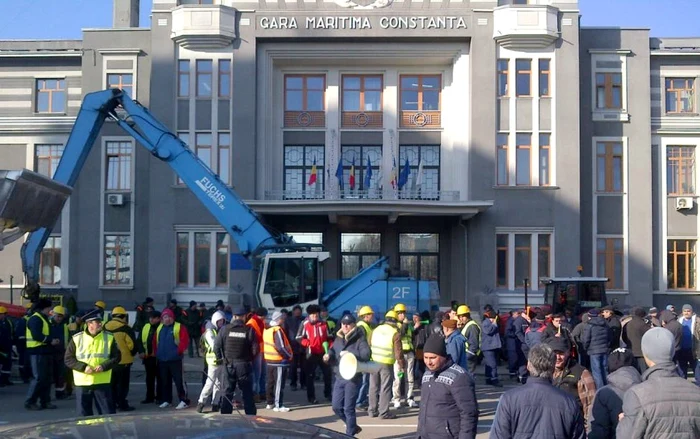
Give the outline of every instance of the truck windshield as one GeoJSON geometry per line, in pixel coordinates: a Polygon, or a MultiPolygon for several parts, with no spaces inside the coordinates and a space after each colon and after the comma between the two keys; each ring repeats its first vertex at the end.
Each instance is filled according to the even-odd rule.
{"type": "Polygon", "coordinates": [[[264,294],[270,294],[275,307],[291,307],[297,304],[318,300],[317,261],[313,258],[270,258],[265,281],[264,294]]]}

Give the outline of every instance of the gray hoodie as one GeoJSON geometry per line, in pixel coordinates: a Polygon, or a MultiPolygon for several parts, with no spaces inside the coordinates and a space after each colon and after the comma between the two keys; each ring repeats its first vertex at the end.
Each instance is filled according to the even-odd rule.
{"type": "Polygon", "coordinates": [[[623,397],[625,392],[632,386],[641,382],[641,374],[632,366],[625,366],[608,375],[608,384],[597,391],[593,401],[589,418],[588,433],[588,439],[615,439],[615,432],[618,422],[618,417],[622,410],[623,397]]]}

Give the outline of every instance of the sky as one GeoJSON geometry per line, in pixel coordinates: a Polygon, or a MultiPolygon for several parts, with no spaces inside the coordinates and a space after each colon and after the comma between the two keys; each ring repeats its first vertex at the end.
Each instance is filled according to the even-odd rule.
{"type": "MultiPolygon", "coordinates": [[[[0,40],[15,39],[80,39],[82,28],[108,28],[112,26],[112,0],[0,0],[0,40]]],[[[697,23],[700,16],[700,0],[579,0],[583,26],[609,26],[643,28],[651,28],[651,36],[660,37],[700,37],[700,27],[697,23]]],[[[141,27],[150,27],[149,16],[153,0],[141,0],[141,27]]]]}

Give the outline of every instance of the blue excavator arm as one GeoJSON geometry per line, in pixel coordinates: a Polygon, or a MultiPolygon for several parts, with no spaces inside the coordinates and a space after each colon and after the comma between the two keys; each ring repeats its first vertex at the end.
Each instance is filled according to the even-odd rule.
{"type": "MultiPolygon", "coordinates": [[[[150,151],[152,155],[168,164],[232,237],[242,255],[250,257],[268,248],[294,243],[291,237],[268,229],[253,210],[234,192],[174,134],[145,108],[118,88],[86,94],[60,161],[56,169],[53,179],[70,187],[74,186],[91,149],[104,123],[108,118],[113,120],[124,130],[150,151]],[[118,106],[123,109],[124,116],[117,112],[118,106]]],[[[27,286],[38,287],[40,254],[50,235],[51,228],[40,228],[29,235],[21,250],[23,270],[27,278],[27,286]]]]}

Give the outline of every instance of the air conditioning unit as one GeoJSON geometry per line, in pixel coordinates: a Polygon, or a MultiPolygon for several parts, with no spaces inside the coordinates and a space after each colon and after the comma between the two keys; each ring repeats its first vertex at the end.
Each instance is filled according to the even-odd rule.
{"type": "Polygon", "coordinates": [[[680,197],[676,198],[676,210],[685,210],[692,209],[694,204],[694,201],[692,197],[680,197]]]}
{"type": "Polygon", "coordinates": [[[124,205],[124,198],[123,194],[108,194],[107,197],[107,201],[109,205],[114,206],[120,206],[124,205]]]}

